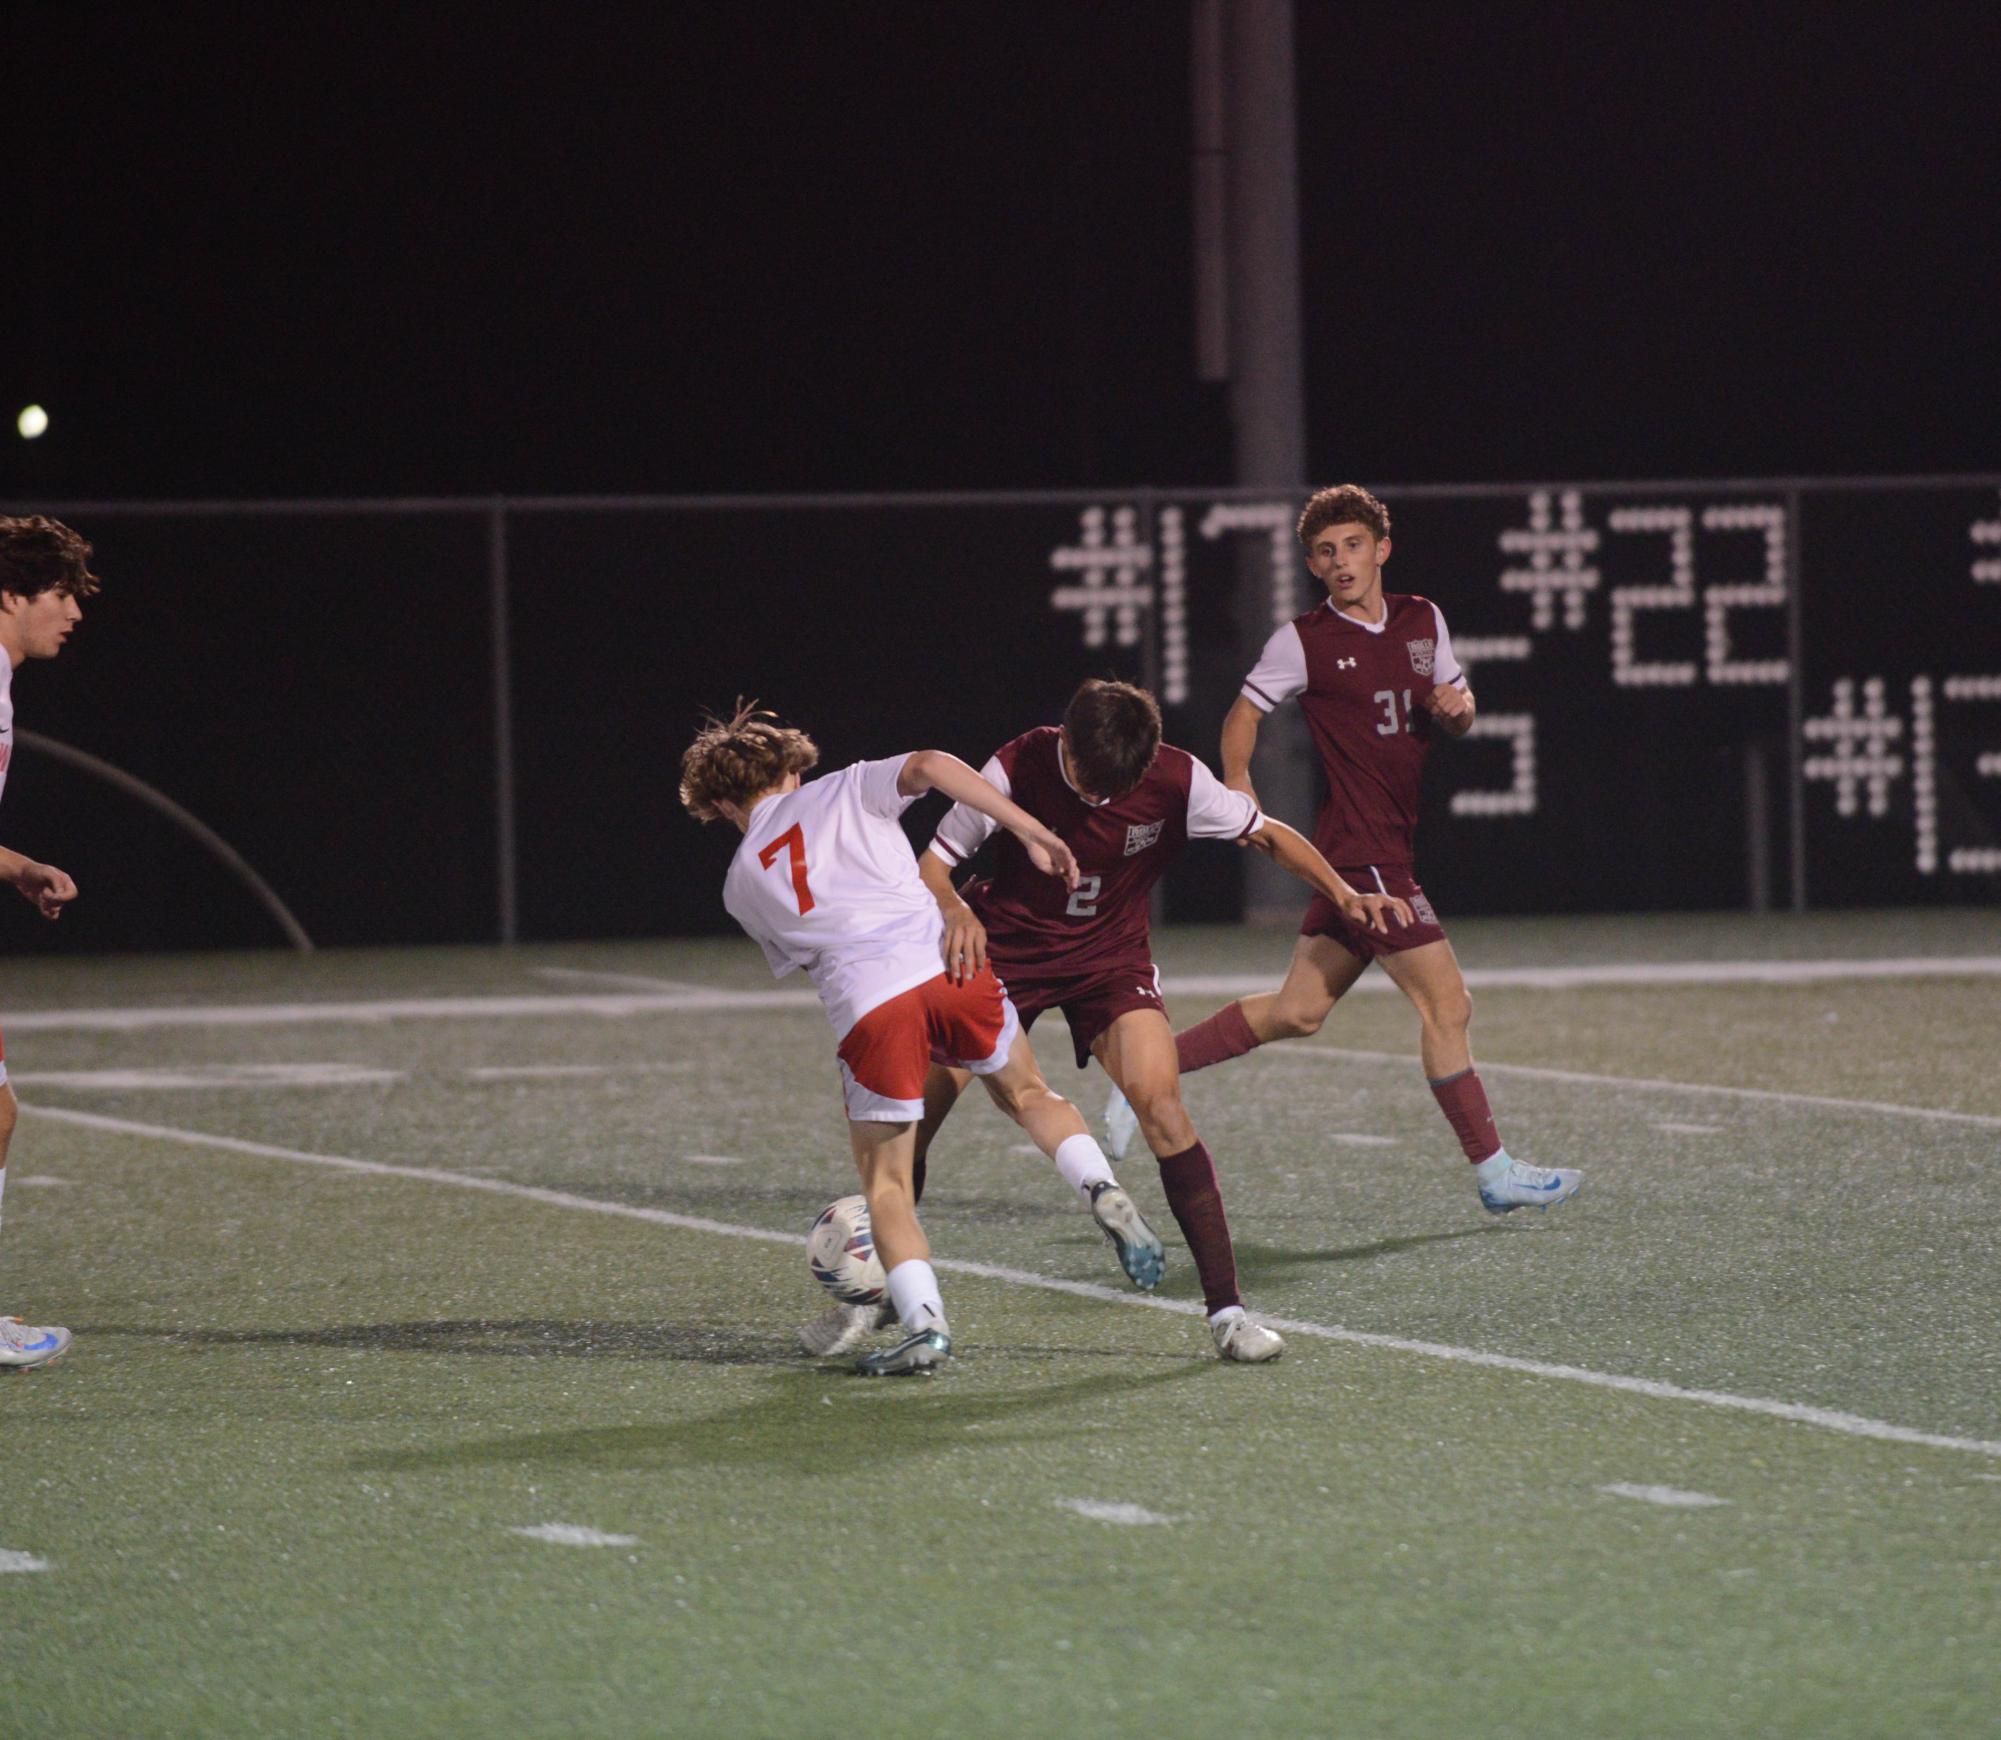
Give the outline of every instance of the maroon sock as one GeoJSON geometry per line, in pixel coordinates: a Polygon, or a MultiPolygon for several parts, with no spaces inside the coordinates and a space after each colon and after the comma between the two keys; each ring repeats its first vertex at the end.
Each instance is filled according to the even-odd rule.
{"type": "Polygon", "coordinates": [[[1176,1047],[1180,1073],[1185,1074],[1245,1054],[1260,1043],[1250,1025],[1240,1002],[1233,1002],[1215,1014],[1176,1036],[1176,1047]]]}
{"type": "Polygon", "coordinates": [[[1228,1306],[1241,1306],[1232,1241],[1215,1168],[1206,1146],[1198,1140],[1190,1149],[1158,1161],[1167,1202],[1195,1260],[1207,1308],[1211,1314],[1228,1306]]]}
{"type": "Polygon", "coordinates": [[[1486,1094],[1475,1069],[1470,1067],[1445,1078],[1429,1078],[1429,1084],[1442,1111],[1454,1130],[1469,1161],[1477,1164],[1489,1158],[1502,1147],[1486,1094]]]}

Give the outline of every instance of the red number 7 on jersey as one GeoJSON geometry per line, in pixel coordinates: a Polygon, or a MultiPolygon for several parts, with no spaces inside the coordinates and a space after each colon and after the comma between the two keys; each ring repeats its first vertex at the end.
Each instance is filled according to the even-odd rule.
{"type": "Polygon", "coordinates": [[[815,902],[808,883],[803,830],[801,824],[796,824],[760,850],[758,855],[762,867],[769,869],[780,851],[789,848],[791,875],[800,914],[804,916],[814,908],[815,902]]]}

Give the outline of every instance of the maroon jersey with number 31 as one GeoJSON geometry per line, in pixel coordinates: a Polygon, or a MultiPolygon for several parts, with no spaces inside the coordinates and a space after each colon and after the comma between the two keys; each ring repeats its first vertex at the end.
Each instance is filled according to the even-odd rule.
{"type": "Polygon", "coordinates": [[[1264,713],[1297,694],[1329,781],[1329,795],[1316,824],[1315,845],[1336,867],[1412,864],[1420,782],[1433,730],[1422,700],[1440,683],[1463,683],[1441,610],[1422,596],[1385,594],[1382,622],[1368,625],[1335,611],[1330,601],[1274,632],[1240,692],[1264,713]]]}

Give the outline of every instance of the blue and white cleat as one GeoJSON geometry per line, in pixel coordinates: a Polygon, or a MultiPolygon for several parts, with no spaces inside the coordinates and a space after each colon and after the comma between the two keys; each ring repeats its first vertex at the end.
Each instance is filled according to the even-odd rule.
{"type": "Polygon", "coordinates": [[[856,1363],[856,1372],[866,1376],[903,1375],[930,1375],[950,1360],[952,1350],[949,1335],[944,1330],[932,1328],[917,1332],[894,1347],[866,1355],[856,1363]]]}
{"type": "Polygon", "coordinates": [[[1162,1242],[1145,1221],[1127,1192],[1114,1181],[1104,1180],[1091,1187],[1091,1214],[1114,1248],[1124,1272],[1137,1287],[1147,1290],[1157,1287],[1164,1273],[1165,1257],[1162,1242]]]}
{"type": "Polygon", "coordinates": [[[67,1328],[24,1326],[17,1317],[0,1317],[0,1370],[32,1370],[50,1365],[62,1357],[71,1346],[72,1336],[67,1328]]]}
{"type": "Polygon", "coordinates": [[[1114,1159],[1125,1159],[1139,1128],[1137,1115],[1128,1099],[1116,1083],[1111,1086],[1110,1097],[1103,1118],[1107,1150],[1114,1159]]]}
{"type": "Polygon", "coordinates": [[[1487,1212],[1499,1216],[1527,1206],[1545,1210],[1568,1199],[1581,1188],[1583,1181],[1580,1171],[1568,1169],[1545,1169],[1526,1164],[1510,1157],[1493,1177],[1481,1180],[1479,1187],[1480,1200],[1487,1212]]]}

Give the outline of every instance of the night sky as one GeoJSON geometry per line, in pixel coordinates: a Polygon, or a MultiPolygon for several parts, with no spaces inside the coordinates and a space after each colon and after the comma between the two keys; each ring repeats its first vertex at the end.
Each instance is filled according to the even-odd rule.
{"type": "MultiPolygon", "coordinates": [[[[658,492],[1221,483],[1232,475],[1223,393],[1193,378],[1187,12],[1179,0],[1139,4],[147,7],[7,1],[3,135],[9,244],[0,302],[0,498],[658,492]],[[14,436],[13,412],[38,400],[55,420],[40,443],[14,436]]],[[[1315,475],[1391,482],[1963,471],[2001,467],[2001,179],[1991,7],[1301,5],[1298,44],[1310,458],[1315,475]]]]}

